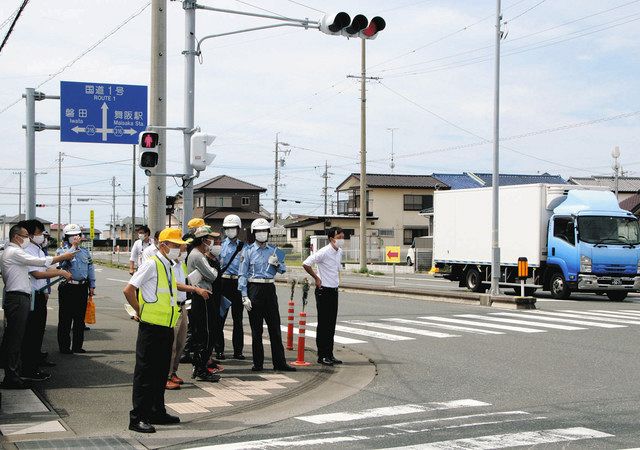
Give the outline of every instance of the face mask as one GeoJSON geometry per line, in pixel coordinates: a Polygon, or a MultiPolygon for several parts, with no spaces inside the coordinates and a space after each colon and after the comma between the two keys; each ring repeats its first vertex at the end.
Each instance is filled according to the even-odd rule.
{"type": "Polygon", "coordinates": [[[167,254],[167,258],[170,260],[176,260],[180,255],[180,249],[178,248],[170,248],[169,252],[167,254]]]}
{"type": "Polygon", "coordinates": [[[225,229],[225,234],[229,239],[233,239],[236,238],[238,233],[236,228],[227,228],[229,229],[225,229]]]}
{"type": "Polygon", "coordinates": [[[34,244],[39,245],[43,244],[45,240],[45,239],[44,235],[35,235],[37,236],[33,236],[32,240],[34,244]]]}
{"type": "Polygon", "coordinates": [[[181,252],[177,259],[179,262],[183,262],[185,261],[187,256],[187,252],[185,251],[183,252],[181,252]]]}
{"type": "Polygon", "coordinates": [[[221,249],[221,245],[217,245],[211,244],[209,248],[210,252],[216,257],[220,255],[221,249]]]}
{"type": "Polygon", "coordinates": [[[262,232],[256,232],[255,234],[255,240],[261,243],[267,242],[269,233],[266,231],[262,232]]]}
{"type": "Polygon", "coordinates": [[[27,238],[21,237],[22,241],[22,242],[20,245],[20,246],[22,249],[26,249],[30,244],[30,242],[29,238],[27,238]]]}
{"type": "Polygon", "coordinates": [[[335,242],[336,247],[341,248],[343,248],[344,244],[344,239],[336,239],[335,242]]]}
{"type": "Polygon", "coordinates": [[[144,240],[146,236],[145,234],[138,234],[138,238],[141,240],[144,240]]]}

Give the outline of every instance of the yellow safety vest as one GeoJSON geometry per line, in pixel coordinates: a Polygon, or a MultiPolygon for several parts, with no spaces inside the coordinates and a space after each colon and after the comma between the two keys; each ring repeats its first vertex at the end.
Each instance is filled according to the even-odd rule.
{"type": "Polygon", "coordinates": [[[140,309],[140,320],[146,323],[174,328],[180,314],[180,309],[177,303],[177,285],[175,276],[171,276],[171,287],[169,284],[168,274],[165,266],[156,255],[151,259],[155,261],[157,274],[156,297],[154,300],[148,299],[144,299],[142,295],[142,289],[139,289],[138,298],[140,309]]]}

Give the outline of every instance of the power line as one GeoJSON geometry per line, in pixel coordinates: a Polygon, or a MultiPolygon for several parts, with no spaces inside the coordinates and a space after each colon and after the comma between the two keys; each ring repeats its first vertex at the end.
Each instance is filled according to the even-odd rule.
{"type": "Polygon", "coordinates": [[[20,9],[20,7],[18,7],[1,23],[0,24],[0,29],[4,28],[4,27],[12,21],[17,14],[20,9]]]}
{"type": "Polygon", "coordinates": [[[320,10],[304,4],[297,1],[291,0],[287,0],[288,2],[299,5],[314,11],[322,13],[325,13],[325,11],[320,10]]]}
{"type": "Polygon", "coordinates": [[[539,6],[547,0],[542,0],[540,1],[524,11],[512,18],[507,21],[504,21],[505,26],[508,22],[511,22],[521,17],[539,6]]]}
{"type": "Polygon", "coordinates": [[[267,9],[260,7],[245,1],[241,0],[234,0],[237,2],[254,8],[262,11],[265,12],[279,16],[284,17],[283,15],[267,9]]]}
{"type": "MultiPolygon", "coordinates": [[[[130,16],[115,28],[89,47],[79,55],[56,71],[34,88],[37,89],[52,80],[72,66],[78,61],[99,46],[99,45],[117,32],[132,20],[144,12],[144,10],[150,6],[151,2],[149,0],[142,8],[130,16]]],[[[22,101],[22,96],[0,110],[0,114],[2,114],[14,106],[22,101]]]]}
{"type": "Polygon", "coordinates": [[[11,24],[3,41],[0,45],[0,53],[2,50],[5,46],[9,38],[13,31],[16,24],[29,1],[30,0],[24,0],[20,7],[19,8],[17,13],[11,24]]]}

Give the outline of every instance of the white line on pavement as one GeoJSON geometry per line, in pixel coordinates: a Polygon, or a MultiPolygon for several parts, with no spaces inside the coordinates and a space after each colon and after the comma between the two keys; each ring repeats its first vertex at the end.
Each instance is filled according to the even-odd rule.
{"type": "MultiPolygon", "coordinates": [[[[545,311],[533,311],[537,315],[558,317],[562,317],[582,319],[595,320],[595,317],[589,317],[583,314],[575,314],[555,312],[545,311]]],[[[603,322],[633,324],[639,324],[635,321],[627,321],[616,319],[611,319],[597,317],[598,322],[603,322]]],[[[530,315],[529,311],[524,313],[530,315]]]]}
{"type": "Polygon", "coordinates": [[[590,429],[581,427],[576,427],[572,428],[556,429],[482,436],[475,438],[459,439],[429,443],[400,447],[395,447],[395,449],[411,450],[416,449],[426,450],[437,449],[484,450],[513,447],[521,447],[543,444],[612,437],[613,435],[590,429]]]}
{"type": "Polygon", "coordinates": [[[393,406],[389,407],[375,408],[353,413],[345,412],[296,417],[296,419],[316,424],[347,422],[372,418],[393,416],[431,411],[446,410],[458,408],[476,407],[483,406],[491,406],[491,404],[471,399],[463,399],[446,402],[435,402],[424,404],[410,404],[393,406]]]}
{"type": "Polygon", "coordinates": [[[616,319],[620,320],[621,319],[626,320],[626,322],[622,322],[620,323],[636,324],[640,324],[640,316],[635,316],[627,315],[620,313],[603,312],[593,311],[571,310],[560,310],[563,312],[579,314],[587,316],[596,320],[603,318],[616,319]]]}
{"type": "MultiPolygon", "coordinates": [[[[342,344],[357,344],[366,343],[366,341],[359,340],[345,337],[338,336],[334,336],[334,342],[342,344]]],[[[316,332],[312,330],[306,329],[305,334],[307,337],[314,338],[317,336],[316,332]]],[[[287,326],[281,324],[281,330],[287,333],[288,329],[287,326]]],[[[297,335],[299,334],[299,329],[296,327],[294,327],[294,334],[297,335]]],[[[306,326],[317,326],[317,323],[310,323],[306,326]]]]}
{"type": "Polygon", "coordinates": [[[430,331],[422,329],[417,329],[408,327],[391,325],[384,323],[380,323],[370,322],[358,320],[349,320],[342,323],[349,323],[347,324],[357,325],[375,328],[381,328],[387,330],[432,337],[439,338],[459,337],[459,335],[430,331]]]}
{"type": "Polygon", "coordinates": [[[130,280],[126,280],[110,278],[106,278],[106,280],[118,282],[129,283],[130,280]]]}
{"type": "Polygon", "coordinates": [[[554,324],[540,323],[536,323],[529,321],[514,319],[501,318],[471,314],[463,314],[461,315],[456,315],[456,317],[464,317],[477,319],[484,320],[494,321],[504,323],[509,323],[517,325],[523,325],[562,330],[571,331],[579,330],[583,330],[586,328],[583,328],[572,326],[554,324]]]}
{"type": "MultiPolygon", "coordinates": [[[[543,316],[539,316],[536,314],[531,314],[527,315],[527,320],[537,320],[551,322],[556,322],[574,324],[578,325],[591,326],[603,328],[623,328],[627,326],[622,325],[618,325],[608,324],[584,320],[578,320],[561,318],[555,317],[543,316]]],[[[499,313],[491,313],[489,314],[494,315],[523,318],[522,313],[515,313],[501,312],[499,313]]]]}
{"type": "Polygon", "coordinates": [[[543,333],[547,331],[543,330],[535,329],[523,327],[518,327],[506,325],[492,324],[474,321],[432,316],[425,316],[418,318],[422,319],[440,321],[445,322],[456,323],[464,325],[469,325],[477,327],[484,327],[496,329],[500,329],[519,332],[528,333],[543,333]]]}
{"type": "Polygon", "coordinates": [[[346,332],[347,333],[366,336],[391,341],[415,340],[415,338],[403,336],[380,332],[369,330],[354,328],[341,325],[336,325],[336,331],[346,332]]]}
{"type": "Polygon", "coordinates": [[[456,331],[464,331],[472,333],[481,334],[488,334],[501,335],[506,333],[491,330],[477,329],[469,327],[445,324],[414,320],[397,318],[385,318],[381,320],[406,324],[410,324],[419,325],[451,330],[456,331]]]}

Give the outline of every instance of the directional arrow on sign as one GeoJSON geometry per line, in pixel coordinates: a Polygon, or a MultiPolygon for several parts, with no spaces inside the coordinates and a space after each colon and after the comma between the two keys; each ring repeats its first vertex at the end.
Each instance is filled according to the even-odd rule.
{"type": "Polygon", "coordinates": [[[137,131],[135,129],[131,128],[124,130],[124,134],[132,135],[137,134],[137,131]]]}
{"type": "Polygon", "coordinates": [[[76,126],[72,128],[72,131],[76,133],[76,134],[85,132],[87,128],[76,126]]]}
{"type": "Polygon", "coordinates": [[[102,127],[96,129],[96,132],[102,134],[102,141],[107,141],[107,135],[114,132],[114,130],[107,127],[108,105],[104,101],[102,107],[101,105],[102,115],[102,127]]]}
{"type": "Polygon", "coordinates": [[[387,255],[387,258],[391,259],[400,257],[399,256],[399,253],[395,251],[388,251],[386,255],[387,255]]]}

